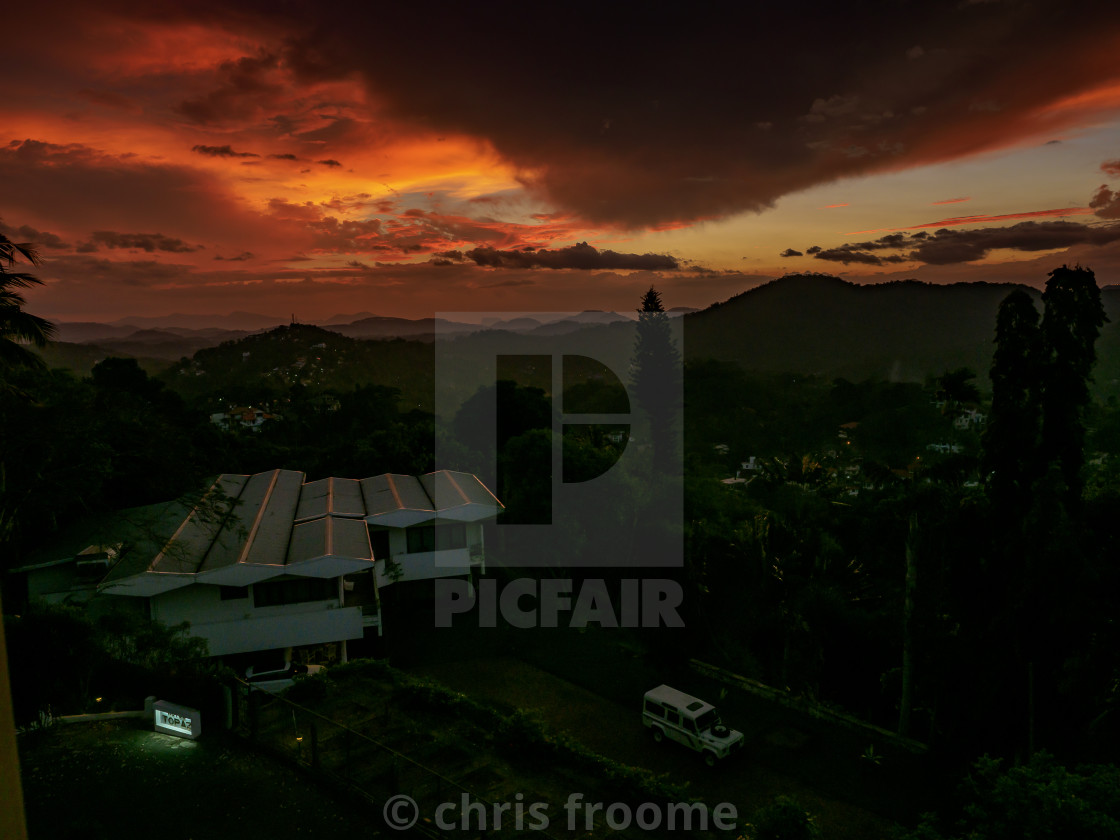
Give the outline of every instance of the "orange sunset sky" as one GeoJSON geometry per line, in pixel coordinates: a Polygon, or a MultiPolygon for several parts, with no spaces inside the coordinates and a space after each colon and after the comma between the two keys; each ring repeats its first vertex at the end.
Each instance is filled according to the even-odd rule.
{"type": "Polygon", "coordinates": [[[733,12],[624,3],[507,4],[232,2],[110,3],[25,3],[5,14],[6,46],[0,53],[5,103],[0,139],[0,229],[11,239],[38,243],[44,259],[28,309],[55,320],[112,320],[123,316],[246,311],[311,320],[360,311],[412,317],[462,310],[633,310],[646,286],[657,284],[667,305],[702,307],[791,271],[822,271],[860,282],[994,280],[1042,284],[1053,266],[1077,262],[1093,267],[1102,286],[1120,280],[1120,4],[1051,2],[743,4],[733,12]]]}

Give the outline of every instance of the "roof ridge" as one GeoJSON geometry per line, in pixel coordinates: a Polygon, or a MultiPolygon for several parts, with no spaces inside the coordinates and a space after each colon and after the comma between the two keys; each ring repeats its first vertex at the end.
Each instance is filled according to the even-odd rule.
{"type": "MultiPolygon", "coordinates": [[[[455,480],[450,471],[446,470],[436,471],[437,472],[443,472],[446,478],[458,493],[463,502],[463,503],[470,504],[470,499],[455,480]]],[[[433,488],[435,487],[435,483],[433,480],[433,488]]],[[[435,500],[433,500],[433,504],[435,505],[435,500]]]]}

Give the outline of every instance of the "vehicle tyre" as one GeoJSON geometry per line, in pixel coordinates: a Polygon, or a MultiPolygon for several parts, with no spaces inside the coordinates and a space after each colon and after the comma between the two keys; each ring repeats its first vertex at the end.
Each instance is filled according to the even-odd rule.
{"type": "Polygon", "coordinates": [[[709,751],[705,751],[704,756],[704,760],[705,764],[709,767],[715,767],[717,760],[717,756],[713,752],[709,751]]]}
{"type": "Polygon", "coordinates": [[[653,727],[651,731],[651,735],[654,742],[658,744],[662,743],[664,739],[664,733],[661,729],[657,727],[653,727]]]}

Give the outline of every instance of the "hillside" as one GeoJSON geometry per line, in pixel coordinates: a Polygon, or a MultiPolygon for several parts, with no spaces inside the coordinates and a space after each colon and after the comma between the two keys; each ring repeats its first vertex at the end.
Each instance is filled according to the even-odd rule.
{"type": "Polygon", "coordinates": [[[250,402],[280,393],[296,383],[309,387],[349,391],[359,384],[378,384],[401,389],[403,407],[430,408],[432,388],[432,350],[430,344],[400,340],[361,341],[312,325],[293,324],[200,350],[191,359],[174,364],[163,377],[169,386],[186,398],[217,397],[224,402],[250,402]]]}
{"type": "MultiPolygon", "coordinates": [[[[1041,313],[1040,291],[1009,284],[980,283],[936,285],[905,281],[874,285],[856,285],[828,275],[792,275],[748,291],[702,311],[685,316],[685,354],[687,358],[715,358],[733,362],[748,370],[771,372],[788,371],[857,380],[875,377],[903,381],[919,381],[960,365],[973,368],[984,382],[991,363],[996,316],[1000,303],[1014,289],[1023,288],[1032,294],[1041,313]]],[[[1111,321],[1105,328],[1098,344],[1097,394],[1120,394],[1120,289],[1108,289],[1101,293],[1111,321]]]]}

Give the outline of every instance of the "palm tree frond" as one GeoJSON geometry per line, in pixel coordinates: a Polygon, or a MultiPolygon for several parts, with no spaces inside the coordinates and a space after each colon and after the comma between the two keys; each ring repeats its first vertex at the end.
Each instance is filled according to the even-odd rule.
{"type": "Polygon", "coordinates": [[[7,287],[27,288],[37,285],[42,285],[42,281],[38,278],[30,274],[19,272],[10,272],[0,268],[0,288],[7,287]]]}
{"type": "Polygon", "coordinates": [[[41,347],[54,337],[57,327],[51,322],[14,307],[0,307],[0,335],[18,342],[29,342],[41,347]]]}
{"type": "Polygon", "coordinates": [[[34,265],[40,264],[41,260],[38,249],[31,243],[13,243],[5,234],[0,234],[0,260],[10,265],[14,263],[18,254],[34,265]]]}
{"type": "Polygon", "coordinates": [[[0,369],[7,367],[26,367],[38,369],[46,369],[46,364],[40,355],[13,341],[0,341],[0,369]]]}

